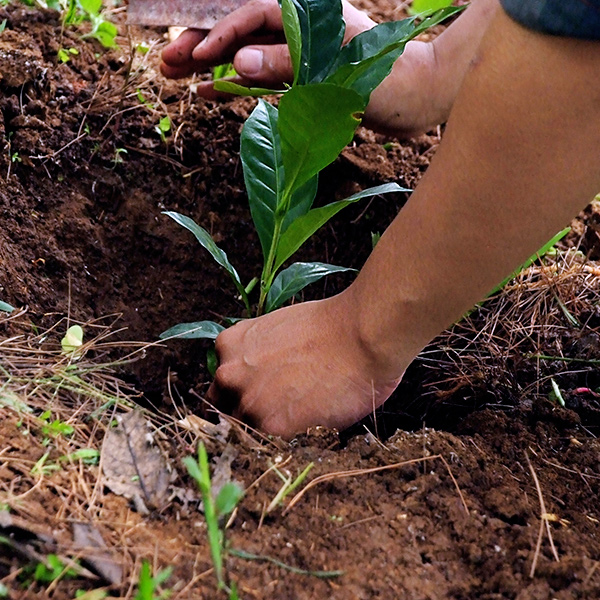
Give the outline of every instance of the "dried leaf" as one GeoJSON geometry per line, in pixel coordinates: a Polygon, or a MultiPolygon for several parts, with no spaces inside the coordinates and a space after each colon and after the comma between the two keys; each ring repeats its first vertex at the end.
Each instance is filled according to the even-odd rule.
{"type": "Polygon", "coordinates": [[[137,510],[143,513],[149,512],[147,507],[160,509],[168,502],[169,486],[175,474],[160,449],[155,443],[152,426],[144,417],[140,411],[133,411],[125,415],[117,417],[119,425],[107,433],[103,444],[101,456],[105,485],[114,493],[133,500],[137,510]]]}
{"type": "Polygon", "coordinates": [[[112,558],[100,533],[93,525],[86,523],[73,523],[74,547],[80,554],[82,559],[94,572],[100,576],[108,583],[116,585],[121,585],[123,575],[121,566],[112,558]]]}

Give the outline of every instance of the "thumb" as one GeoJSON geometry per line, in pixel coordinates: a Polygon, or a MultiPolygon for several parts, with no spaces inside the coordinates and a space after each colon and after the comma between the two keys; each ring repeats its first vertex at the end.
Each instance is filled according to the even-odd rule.
{"type": "Polygon", "coordinates": [[[266,86],[274,86],[286,81],[291,81],[293,75],[289,51],[287,45],[273,45],[269,46],[247,46],[239,50],[235,56],[233,65],[237,73],[244,78],[266,86]]]}

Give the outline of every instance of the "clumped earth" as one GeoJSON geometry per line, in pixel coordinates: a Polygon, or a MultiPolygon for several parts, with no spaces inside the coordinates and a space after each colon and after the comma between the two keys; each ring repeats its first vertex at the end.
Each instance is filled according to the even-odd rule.
{"type": "MultiPolygon", "coordinates": [[[[108,52],[79,38],[83,30],[63,29],[56,13],[13,5],[0,9],[6,28],[0,35],[0,299],[19,308],[0,322],[0,584],[0,592],[11,598],[74,598],[78,590],[104,589],[112,597],[135,598],[142,560],[149,560],[154,574],[170,566],[174,571],[161,588],[182,599],[227,597],[217,590],[196,490],[181,461],[204,441],[220,478],[237,480],[247,491],[228,527],[231,546],[264,558],[249,560],[229,555],[226,567],[242,598],[369,598],[535,600],[600,597],[599,543],[600,421],[600,318],[599,211],[594,203],[574,221],[572,231],[556,253],[523,272],[504,289],[432,343],[413,364],[399,390],[378,415],[341,434],[316,428],[289,444],[261,436],[207,412],[202,398],[210,379],[203,366],[206,344],[198,342],[155,343],[160,332],[179,322],[240,314],[227,280],[187,233],[161,214],[164,209],[181,211],[208,228],[247,280],[259,270],[259,244],[251,228],[238,153],[240,128],[255,102],[244,98],[210,103],[194,97],[193,81],[169,82],[156,72],[164,31],[121,28],[120,49],[108,52]],[[145,468],[167,478],[140,498],[110,480],[120,453],[102,443],[132,413],[140,436],[153,435],[145,468]],[[311,461],[315,465],[302,485],[329,473],[286,510],[293,494],[272,511],[265,510],[283,484],[273,467],[294,479],[311,461]],[[72,322],[83,323],[87,343],[77,361],[60,351],[60,339],[72,322]],[[167,113],[174,124],[163,140],[155,127],[167,113]],[[78,49],[67,64],[56,63],[60,46],[78,49]],[[291,572],[265,556],[310,573],[291,572]],[[315,571],[344,571],[334,577],[320,577],[315,571]],[[147,53],[135,49],[142,41],[151,48],[147,53]],[[62,565],[52,572],[53,555],[62,565]]],[[[399,144],[360,128],[353,143],[323,177],[318,202],[332,201],[368,186],[393,181],[413,188],[433,156],[442,131],[399,144]]],[[[304,248],[301,257],[359,268],[369,254],[372,233],[382,232],[406,199],[398,196],[375,199],[342,213],[304,248]]],[[[351,279],[341,276],[311,288],[306,299],[339,292],[351,279]]],[[[360,4],[378,19],[398,18],[395,4],[377,0],[360,4]]]]}

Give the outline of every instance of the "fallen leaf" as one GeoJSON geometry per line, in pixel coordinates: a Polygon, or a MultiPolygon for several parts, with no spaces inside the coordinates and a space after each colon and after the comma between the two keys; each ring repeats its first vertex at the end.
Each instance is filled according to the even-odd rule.
{"type": "Polygon", "coordinates": [[[123,573],[121,566],[114,560],[109,552],[100,532],[93,525],[86,523],[73,523],[74,549],[77,550],[83,562],[87,564],[89,568],[102,578],[108,583],[116,585],[121,585],[123,573]]]}
{"type": "Polygon", "coordinates": [[[148,507],[158,509],[164,507],[168,501],[170,483],[176,475],[158,446],[155,443],[153,427],[144,417],[141,411],[133,411],[125,415],[117,416],[118,426],[108,431],[103,443],[101,457],[105,485],[114,493],[133,500],[136,509],[144,514],[148,514],[148,507]]]}

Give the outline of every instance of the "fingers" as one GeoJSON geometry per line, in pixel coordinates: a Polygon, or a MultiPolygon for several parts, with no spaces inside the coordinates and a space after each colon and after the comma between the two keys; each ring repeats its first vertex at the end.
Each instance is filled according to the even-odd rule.
{"type": "Polygon", "coordinates": [[[172,69],[180,68],[185,68],[189,69],[193,60],[192,53],[195,47],[199,44],[206,38],[207,32],[203,30],[191,29],[187,29],[175,40],[165,47],[162,53],[162,59],[167,66],[172,69]]]}
{"type": "Polygon", "coordinates": [[[289,51],[287,45],[276,45],[274,46],[249,46],[241,49],[235,56],[233,64],[236,71],[240,76],[253,82],[253,86],[280,87],[282,82],[290,81],[293,76],[289,51]]]}
{"type": "Polygon", "coordinates": [[[251,0],[249,2],[223,19],[213,28],[202,42],[193,49],[192,56],[195,61],[213,65],[225,62],[223,58],[232,56],[254,36],[282,30],[281,12],[277,0],[251,0]]]}
{"type": "MultiPolygon", "coordinates": [[[[175,78],[187,77],[196,71],[205,70],[209,67],[233,61],[236,69],[248,85],[274,85],[290,79],[292,70],[287,46],[283,43],[281,12],[277,0],[251,0],[249,2],[223,19],[208,33],[201,30],[188,29],[176,40],[165,48],[162,55],[161,71],[166,77],[175,78]]],[[[214,96],[208,87],[204,86],[202,95],[209,97],[214,96]]]]}

